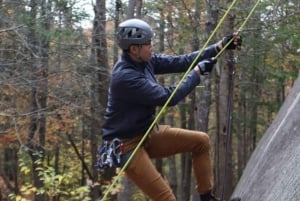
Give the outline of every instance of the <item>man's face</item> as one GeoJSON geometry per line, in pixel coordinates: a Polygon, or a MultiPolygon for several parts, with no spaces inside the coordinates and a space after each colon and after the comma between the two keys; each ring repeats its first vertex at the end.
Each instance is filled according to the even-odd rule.
{"type": "Polygon", "coordinates": [[[130,54],[135,61],[140,62],[149,62],[151,60],[152,54],[152,45],[151,41],[150,41],[146,43],[141,45],[132,45],[130,48],[130,54]]]}

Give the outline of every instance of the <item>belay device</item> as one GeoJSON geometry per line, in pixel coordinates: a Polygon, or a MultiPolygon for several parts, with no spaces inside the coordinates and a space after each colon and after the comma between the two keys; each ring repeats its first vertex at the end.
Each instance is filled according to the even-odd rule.
{"type": "Polygon", "coordinates": [[[112,168],[121,167],[121,161],[122,147],[122,143],[120,139],[116,138],[112,139],[114,140],[108,141],[104,141],[102,145],[98,150],[98,155],[97,166],[99,170],[99,171],[103,171],[108,168],[112,168]]]}

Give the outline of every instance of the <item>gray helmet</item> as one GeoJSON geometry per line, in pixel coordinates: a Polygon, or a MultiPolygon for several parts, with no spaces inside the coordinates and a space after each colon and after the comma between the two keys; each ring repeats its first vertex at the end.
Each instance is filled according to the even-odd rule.
{"type": "Polygon", "coordinates": [[[146,43],[150,41],[154,34],[150,25],[144,21],[139,19],[129,19],[119,24],[117,31],[117,37],[118,43],[120,48],[124,50],[128,50],[130,45],[135,44],[142,44],[146,43]]]}

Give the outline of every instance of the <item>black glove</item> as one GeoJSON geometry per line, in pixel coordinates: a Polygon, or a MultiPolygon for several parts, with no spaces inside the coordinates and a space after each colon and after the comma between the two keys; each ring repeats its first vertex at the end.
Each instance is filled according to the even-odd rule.
{"type": "Polygon", "coordinates": [[[223,37],[222,42],[222,47],[225,47],[226,44],[230,42],[230,44],[225,48],[228,49],[241,49],[242,41],[242,39],[240,35],[232,34],[230,35],[226,35],[228,36],[223,37]]]}
{"type": "Polygon", "coordinates": [[[211,72],[214,66],[214,65],[217,61],[216,59],[212,58],[208,59],[206,59],[199,62],[197,65],[200,70],[201,75],[211,72]]]}

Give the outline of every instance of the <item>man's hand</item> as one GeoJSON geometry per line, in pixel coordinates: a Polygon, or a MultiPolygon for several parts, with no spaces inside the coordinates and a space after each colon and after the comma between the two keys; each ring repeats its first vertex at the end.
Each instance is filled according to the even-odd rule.
{"type": "Polygon", "coordinates": [[[229,50],[236,49],[240,50],[241,48],[242,43],[242,39],[241,36],[235,33],[234,34],[228,35],[224,37],[223,36],[222,43],[222,47],[225,47],[226,44],[229,43],[226,47],[226,49],[231,49],[229,50]]]}
{"type": "Polygon", "coordinates": [[[213,68],[215,63],[217,62],[217,60],[213,58],[209,59],[207,59],[200,61],[194,69],[195,71],[200,73],[202,75],[206,74],[212,71],[213,68]]]}

